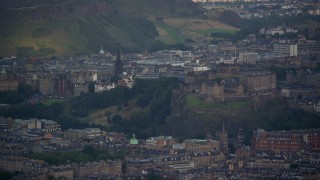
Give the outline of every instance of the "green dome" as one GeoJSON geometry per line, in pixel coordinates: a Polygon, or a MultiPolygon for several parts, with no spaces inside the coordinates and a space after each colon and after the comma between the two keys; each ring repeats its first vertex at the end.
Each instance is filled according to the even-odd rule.
{"type": "Polygon", "coordinates": [[[136,138],[134,133],[133,136],[130,140],[130,144],[132,145],[136,145],[139,144],[137,139],[136,138]]]}

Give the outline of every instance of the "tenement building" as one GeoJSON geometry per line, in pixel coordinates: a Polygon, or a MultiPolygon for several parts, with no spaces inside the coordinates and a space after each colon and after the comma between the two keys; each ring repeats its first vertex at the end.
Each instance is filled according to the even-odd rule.
{"type": "Polygon", "coordinates": [[[251,141],[252,147],[256,152],[267,152],[271,153],[278,152],[289,152],[294,153],[310,151],[319,150],[320,148],[320,129],[308,130],[302,130],[280,131],[276,131],[268,132],[262,129],[257,129],[259,130],[254,131],[251,141]]]}
{"type": "Polygon", "coordinates": [[[255,73],[250,73],[243,75],[242,79],[245,87],[246,92],[250,94],[257,93],[267,92],[271,92],[275,90],[276,88],[276,75],[275,73],[267,72],[257,72],[255,73]]]}

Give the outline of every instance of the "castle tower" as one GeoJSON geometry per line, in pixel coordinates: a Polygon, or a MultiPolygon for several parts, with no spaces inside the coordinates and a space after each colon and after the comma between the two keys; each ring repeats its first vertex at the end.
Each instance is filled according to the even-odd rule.
{"type": "Polygon", "coordinates": [[[118,48],[117,57],[115,63],[115,67],[114,76],[117,76],[122,77],[123,70],[123,66],[120,56],[120,47],[118,42],[118,48]]]}
{"type": "Polygon", "coordinates": [[[220,131],[220,150],[224,153],[226,154],[228,151],[228,133],[225,131],[224,124],[223,122],[223,128],[221,133],[220,131]]]}

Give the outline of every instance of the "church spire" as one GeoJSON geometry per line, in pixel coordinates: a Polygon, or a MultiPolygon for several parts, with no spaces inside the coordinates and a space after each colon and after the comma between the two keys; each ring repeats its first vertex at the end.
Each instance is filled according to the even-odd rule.
{"type": "Polygon", "coordinates": [[[117,47],[118,45],[117,50],[117,62],[118,60],[121,61],[120,56],[120,45],[118,40],[118,44],[117,47]]]}
{"type": "Polygon", "coordinates": [[[225,132],[224,121],[223,123],[223,132],[222,130],[223,134],[225,132]]]}
{"type": "Polygon", "coordinates": [[[123,65],[121,60],[120,51],[120,44],[118,41],[117,56],[115,63],[115,67],[114,76],[118,76],[121,77],[123,72],[123,65]]]}

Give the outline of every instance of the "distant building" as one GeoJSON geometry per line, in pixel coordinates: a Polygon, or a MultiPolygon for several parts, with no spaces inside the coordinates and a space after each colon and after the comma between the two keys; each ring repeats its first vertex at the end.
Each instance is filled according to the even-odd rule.
{"type": "Polygon", "coordinates": [[[280,131],[276,131],[268,132],[262,129],[258,129],[258,130],[253,132],[251,143],[253,149],[257,152],[293,152],[297,153],[298,152],[320,150],[320,129],[308,130],[302,130],[280,131]]]}
{"type": "Polygon", "coordinates": [[[100,55],[104,55],[105,53],[102,46],[101,47],[99,53],[100,55]]]}
{"type": "Polygon", "coordinates": [[[51,167],[49,170],[48,174],[49,174],[55,178],[56,179],[62,178],[65,179],[69,180],[70,178],[70,180],[74,178],[74,172],[72,168],[70,167],[72,166],[57,166],[55,167],[51,167]]]}
{"type": "Polygon", "coordinates": [[[244,87],[241,83],[239,78],[229,78],[224,81],[224,90],[225,94],[237,96],[243,96],[244,94],[244,87]]]}
{"type": "Polygon", "coordinates": [[[27,127],[29,130],[34,129],[40,129],[44,132],[48,132],[49,133],[54,132],[61,131],[61,129],[60,124],[59,124],[56,122],[51,120],[41,119],[29,119],[27,123],[27,127]]]}
{"type": "Polygon", "coordinates": [[[203,152],[216,151],[220,151],[221,147],[220,146],[220,142],[216,140],[211,140],[211,141],[204,139],[188,139],[184,141],[185,147],[185,149],[189,152],[194,153],[203,152]]]}
{"type": "Polygon", "coordinates": [[[224,153],[225,154],[229,153],[228,152],[228,134],[224,127],[224,123],[223,126],[223,128],[221,132],[219,133],[220,141],[220,151],[224,153]]]}
{"type": "Polygon", "coordinates": [[[219,96],[223,95],[224,93],[224,88],[223,86],[218,84],[217,82],[213,81],[206,81],[208,82],[203,82],[201,85],[200,90],[200,94],[206,95],[219,96]]]}
{"type": "Polygon", "coordinates": [[[209,101],[213,101],[222,102],[225,100],[224,91],[224,86],[217,83],[218,82],[210,81],[206,81],[208,82],[203,82],[200,87],[200,95],[204,95],[207,96],[209,101]]]}
{"type": "Polygon", "coordinates": [[[320,15],[320,8],[318,7],[312,10],[310,10],[308,11],[310,15],[320,15]]]}
{"type": "Polygon", "coordinates": [[[268,72],[264,73],[260,73],[258,72],[256,73],[250,73],[243,76],[243,81],[245,86],[245,90],[250,94],[257,93],[261,92],[272,91],[276,89],[276,74],[268,72]]]}
{"type": "Polygon", "coordinates": [[[299,135],[301,134],[295,134],[287,132],[283,132],[279,131],[275,132],[268,132],[261,129],[257,129],[259,130],[253,132],[252,141],[251,146],[252,144],[253,149],[258,152],[274,152],[278,151],[283,152],[283,151],[288,152],[298,152],[302,151],[303,147],[303,140],[302,136],[299,135]]]}
{"type": "Polygon", "coordinates": [[[146,140],[146,146],[151,147],[163,147],[168,145],[172,145],[176,142],[175,141],[171,136],[161,136],[157,137],[150,137],[150,138],[146,140]]]}
{"type": "Polygon", "coordinates": [[[4,91],[9,90],[17,91],[18,87],[18,80],[17,80],[13,78],[8,75],[6,70],[3,66],[0,74],[0,91],[4,91]]]}
{"type": "Polygon", "coordinates": [[[0,169],[11,172],[33,173],[42,173],[47,172],[48,168],[48,164],[45,161],[41,160],[35,160],[26,158],[9,156],[3,157],[3,155],[0,159],[0,169]]]}
{"type": "Polygon", "coordinates": [[[135,138],[135,134],[133,134],[132,138],[131,138],[129,143],[131,144],[129,145],[138,145],[139,143],[136,137],[135,138]]]}
{"type": "Polygon", "coordinates": [[[0,130],[6,130],[12,128],[12,126],[14,122],[12,118],[10,117],[6,118],[2,116],[0,116],[0,130]]]}
{"type": "Polygon", "coordinates": [[[39,81],[39,92],[43,94],[48,96],[52,96],[54,93],[54,81],[50,78],[40,78],[39,81]]]}
{"type": "Polygon", "coordinates": [[[274,53],[280,55],[293,57],[291,56],[297,56],[298,54],[298,48],[297,44],[291,44],[279,43],[275,43],[273,46],[273,51],[274,53]]]}
{"type": "Polygon", "coordinates": [[[242,52],[240,53],[239,54],[239,58],[238,63],[245,64],[255,64],[258,59],[258,53],[250,52],[242,52]]]}
{"type": "Polygon", "coordinates": [[[83,93],[87,93],[88,92],[88,88],[86,84],[84,83],[85,84],[79,83],[78,83],[74,85],[74,89],[73,94],[75,96],[80,96],[82,92],[83,93]]]}
{"type": "Polygon", "coordinates": [[[94,139],[100,137],[102,137],[105,133],[105,131],[102,131],[98,128],[87,128],[85,129],[70,129],[63,131],[63,137],[66,139],[73,141],[78,141],[86,139],[94,139]]]}
{"type": "Polygon", "coordinates": [[[272,35],[273,36],[277,34],[279,35],[283,35],[285,33],[284,29],[278,28],[272,28],[274,29],[269,29],[265,31],[265,34],[268,35],[272,35]]]}
{"type": "Polygon", "coordinates": [[[47,120],[43,119],[42,121],[41,119],[41,129],[45,132],[52,132],[61,131],[61,129],[60,124],[56,123],[56,122],[51,120],[47,120]]]}

